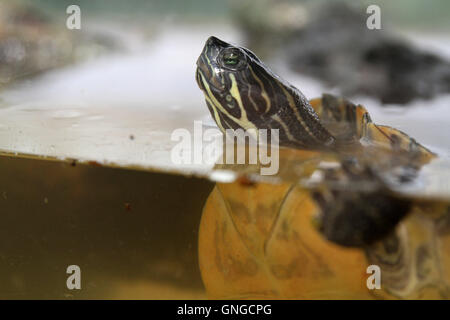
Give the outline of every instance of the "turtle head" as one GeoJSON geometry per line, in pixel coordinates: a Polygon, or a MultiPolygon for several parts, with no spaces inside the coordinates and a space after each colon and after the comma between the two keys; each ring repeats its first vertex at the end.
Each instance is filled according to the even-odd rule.
{"type": "Polygon", "coordinates": [[[260,72],[267,72],[265,67],[254,53],[245,48],[230,44],[212,36],[207,41],[197,61],[196,79],[200,89],[204,92],[207,104],[216,122],[221,129],[252,128],[265,128],[264,114],[270,107],[270,101],[264,86],[270,86],[267,82],[272,76],[262,76],[260,72]]]}
{"type": "Polygon", "coordinates": [[[256,129],[279,130],[279,141],[281,145],[308,148],[329,147],[335,140],[322,125],[315,112],[308,101],[300,91],[275,74],[252,52],[246,48],[233,45],[211,36],[206,42],[197,62],[196,80],[205,97],[207,105],[218,127],[223,131],[227,129],[256,129]]]}

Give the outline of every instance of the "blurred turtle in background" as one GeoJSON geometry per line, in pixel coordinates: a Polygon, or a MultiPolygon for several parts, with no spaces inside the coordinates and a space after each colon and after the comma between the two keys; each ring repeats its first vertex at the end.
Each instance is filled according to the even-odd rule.
{"type": "MultiPolygon", "coordinates": [[[[106,34],[92,33],[92,31],[79,32],[67,29],[64,19],[55,19],[43,12],[40,8],[28,3],[22,2],[5,1],[0,3],[0,86],[35,75],[45,71],[63,66],[78,61],[97,56],[108,51],[122,49],[117,41],[106,34]]],[[[63,12],[61,17],[66,18],[67,14],[63,12]]]]}
{"type": "Polygon", "coordinates": [[[369,30],[366,25],[367,15],[365,6],[352,6],[346,2],[338,1],[308,3],[285,0],[280,1],[264,0],[255,5],[253,1],[236,2],[234,13],[236,21],[244,32],[248,47],[261,53],[266,58],[283,57],[290,69],[305,75],[309,75],[324,81],[329,87],[337,87],[341,93],[348,96],[357,95],[367,95],[376,98],[383,103],[405,104],[417,98],[428,99],[438,94],[450,92],[450,63],[433,53],[422,51],[400,38],[386,31],[384,16],[382,22],[383,30],[369,30]]]}

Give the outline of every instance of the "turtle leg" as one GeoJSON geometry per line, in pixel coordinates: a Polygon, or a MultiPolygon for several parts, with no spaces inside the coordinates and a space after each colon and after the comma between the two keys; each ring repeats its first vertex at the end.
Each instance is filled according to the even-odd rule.
{"type": "Polygon", "coordinates": [[[341,141],[348,142],[356,140],[367,147],[361,155],[351,155],[349,161],[343,160],[342,167],[336,172],[328,172],[337,183],[341,184],[350,181],[354,185],[357,181],[366,182],[374,182],[375,186],[374,190],[367,191],[359,190],[352,191],[352,185],[334,190],[324,188],[316,190],[313,194],[314,199],[321,209],[320,222],[320,229],[326,238],[341,245],[350,246],[362,246],[371,244],[391,233],[395,226],[407,215],[411,207],[410,201],[393,196],[380,174],[388,172],[391,177],[394,173],[397,181],[407,181],[414,177],[419,168],[434,157],[433,153],[399,130],[390,127],[377,125],[373,123],[369,114],[363,106],[354,104],[346,99],[324,94],[321,98],[311,100],[310,103],[326,127],[341,141]],[[383,157],[380,151],[390,153],[387,157],[383,157]],[[392,152],[398,153],[399,156],[392,157],[392,152]],[[393,168],[402,168],[394,172],[393,168]]]}
{"type": "Polygon", "coordinates": [[[360,141],[364,144],[372,145],[373,146],[384,149],[388,149],[400,154],[408,156],[415,164],[422,165],[431,161],[436,155],[425,147],[418,143],[415,139],[410,137],[402,131],[388,126],[378,125],[372,123],[368,123],[363,131],[364,133],[361,137],[360,141]]]}
{"type": "Polygon", "coordinates": [[[356,105],[344,98],[326,94],[321,97],[309,101],[325,127],[342,143],[350,142],[356,140],[365,146],[369,146],[388,151],[393,151],[400,154],[405,155],[411,160],[420,165],[427,163],[433,159],[436,155],[403,132],[397,129],[387,126],[374,124],[367,110],[361,105],[356,105]]]}
{"type": "Polygon", "coordinates": [[[361,167],[359,163],[344,161],[340,168],[329,169],[324,172],[325,180],[332,184],[342,186],[335,188],[329,188],[327,184],[312,191],[313,198],[320,209],[317,219],[318,230],[329,240],[341,245],[351,247],[363,247],[371,244],[390,234],[395,227],[408,213],[411,207],[411,201],[406,199],[398,198],[391,194],[370,167],[361,167]],[[357,185],[366,185],[370,183],[367,189],[353,187],[357,185]]]}

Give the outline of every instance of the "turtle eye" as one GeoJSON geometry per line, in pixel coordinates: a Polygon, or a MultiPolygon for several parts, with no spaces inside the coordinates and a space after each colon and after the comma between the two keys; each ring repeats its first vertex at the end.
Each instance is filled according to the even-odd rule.
{"type": "Polygon", "coordinates": [[[225,55],[223,60],[224,64],[228,66],[232,66],[237,65],[239,61],[238,56],[233,53],[232,53],[225,55]]]}
{"type": "Polygon", "coordinates": [[[221,56],[220,60],[222,67],[232,70],[237,70],[241,69],[245,66],[246,60],[244,55],[239,49],[235,48],[226,48],[221,52],[221,56]]]}

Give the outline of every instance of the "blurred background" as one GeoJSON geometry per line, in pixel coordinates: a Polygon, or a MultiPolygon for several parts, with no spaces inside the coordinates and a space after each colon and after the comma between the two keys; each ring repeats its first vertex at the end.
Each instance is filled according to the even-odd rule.
{"type": "MultiPolygon", "coordinates": [[[[192,78],[195,70],[195,62],[205,40],[211,35],[250,48],[273,69],[295,85],[310,99],[326,92],[340,94],[367,105],[371,110],[376,121],[407,129],[412,123],[420,139],[423,135],[426,144],[434,142],[435,137],[427,136],[428,126],[414,120],[425,118],[434,121],[435,126],[444,127],[449,119],[446,96],[450,91],[450,52],[448,2],[440,0],[426,1],[297,1],[293,0],[227,1],[128,1],[50,1],[2,0],[0,15],[0,83],[2,90],[0,106],[25,105],[32,101],[33,107],[71,109],[62,115],[69,119],[72,113],[84,113],[93,106],[97,108],[111,107],[156,111],[160,116],[169,109],[179,113],[177,118],[186,117],[184,110],[198,119],[213,124],[204,107],[202,95],[192,78]],[[81,30],[66,29],[67,7],[71,4],[78,4],[81,10],[81,30]],[[372,3],[380,7],[381,29],[369,30],[365,24],[370,15],[366,10],[372,3]],[[433,112],[424,112],[425,108],[433,108],[433,112]]],[[[31,152],[30,148],[17,151],[31,152]]]]}
{"type": "Polygon", "coordinates": [[[449,54],[446,38],[450,24],[448,17],[448,2],[439,0],[427,1],[306,1],[296,0],[224,1],[132,1],[125,3],[117,0],[107,1],[6,0],[2,2],[0,38],[2,70],[0,74],[0,83],[5,84],[32,76],[51,69],[102,58],[89,66],[89,74],[82,73],[86,68],[71,69],[71,82],[65,78],[64,85],[72,87],[70,93],[80,95],[80,91],[90,86],[86,81],[96,81],[95,96],[107,90],[101,86],[120,85],[122,90],[114,98],[121,96],[129,103],[133,96],[141,98],[143,90],[157,103],[169,104],[187,100],[166,96],[174,86],[179,84],[177,96],[197,101],[199,96],[189,80],[199,50],[206,37],[212,34],[248,47],[271,64],[285,64],[288,70],[320,80],[331,90],[335,88],[347,95],[364,94],[376,98],[381,102],[405,104],[417,98],[430,98],[441,92],[449,93],[448,62],[443,57],[449,54]],[[65,26],[67,17],[66,8],[72,4],[80,5],[82,30],[68,30],[65,26]],[[380,6],[381,30],[370,30],[365,26],[369,15],[366,10],[371,3],[380,6]],[[142,72],[134,72],[134,68],[144,68],[142,72]]]}
{"type": "MultiPolygon", "coordinates": [[[[194,79],[195,63],[206,39],[211,35],[250,48],[276,72],[296,86],[310,99],[326,92],[344,95],[368,108],[374,121],[401,129],[448,160],[450,153],[450,2],[442,0],[318,1],[258,0],[222,1],[200,0],[159,1],[137,0],[2,0],[0,4],[0,152],[9,156],[0,158],[0,298],[205,298],[197,263],[197,231],[203,204],[213,185],[209,180],[184,177],[193,173],[170,165],[171,131],[181,127],[192,130],[194,120],[202,120],[205,125],[214,126],[194,79]],[[70,264],[79,264],[85,277],[83,290],[76,292],[65,289],[65,267],[70,264]],[[81,30],[68,30],[66,8],[74,3],[81,8],[81,30]],[[381,10],[381,30],[369,30],[366,25],[368,5],[377,4],[381,10]],[[39,156],[68,162],[39,161],[39,156]],[[10,155],[27,155],[32,159],[18,159],[10,155]],[[103,168],[105,163],[122,169],[103,168]]],[[[206,174],[210,167],[195,168],[197,174],[206,174]]]]}

